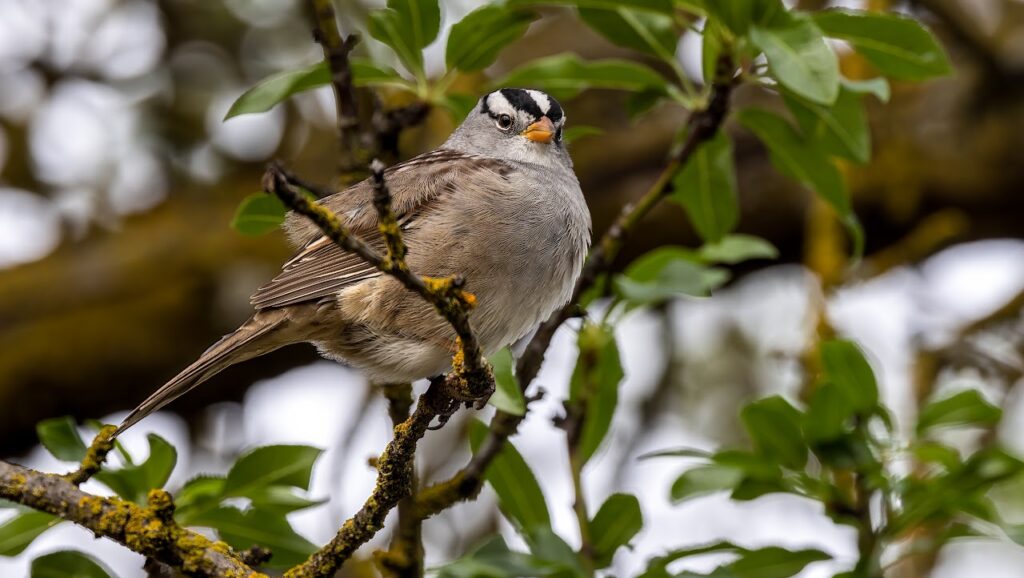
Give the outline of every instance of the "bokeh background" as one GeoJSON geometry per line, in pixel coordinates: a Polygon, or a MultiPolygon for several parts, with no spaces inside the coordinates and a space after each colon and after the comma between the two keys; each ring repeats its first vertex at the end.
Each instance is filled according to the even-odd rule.
{"type": "MultiPolygon", "coordinates": [[[[245,238],[227,225],[241,198],[257,190],[265,161],[279,157],[312,181],[331,182],[336,151],[330,90],[306,92],[267,113],[221,120],[232,100],[265,75],[318,61],[303,1],[295,0],[0,0],[0,455],[53,472],[63,467],[35,445],[35,422],[61,414],[113,422],[249,314],[248,296],[291,252],[281,234],[245,238]]],[[[925,398],[947,388],[978,387],[1007,413],[997,432],[968,432],[955,441],[965,446],[986,434],[1024,455],[1024,408],[1019,389],[1024,369],[1024,6],[1021,0],[920,0],[893,4],[926,22],[941,38],[956,66],[953,76],[917,85],[895,84],[891,104],[870,106],[874,159],[864,167],[845,167],[855,207],[867,230],[867,257],[851,267],[840,230],[808,192],[772,169],[761,146],[734,126],[742,215],[740,231],[765,237],[780,249],[780,260],[748,262],[712,299],[683,301],[632,315],[618,330],[626,376],[609,444],[589,467],[586,489],[594,504],[613,490],[627,490],[641,496],[646,525],[633,550],[619,555],[613,568],[624,576],[669,547],[724,538],[746,545],[818,546],[836,559],[809,566],[802,576],[830,576],[855,560],[854,530],[831,523],[814,503],[775,494],[742,504],[718,494],[673,507],[667,489],[682,467],[678,461],[636,461],[643,452],[683,445],[709,448],[746,443],[735,413],[742,402],[773,392],[800,397],[802,356],[824,313],[838,333],[852,337],[866,350],[900,424],[910,423],[925,398]],[[920,378],[932,368],[938,380],[920,378]]],[[[391,433],[383,402],[356,372],[318,359],[311,347],[291,347],[230,369],[125,435],[129,449],[145,454],[145,432],[158,431],[180,449],[171,490],[198,472],[221,472],[246,448],[269,443],[302,442],[327,449],[317,466],[311,493],[330,503],[290,516],[298,532],[322,544],[369,493],[374,475],[365,458],[377,454],[391,433]]],[[[668,104],[634,121],[626,114],[623,94],[591,90],[565,104],[570,122],[605,130],[572,143],[572,153],[599,235],[624,203],[641,194],[656,176],[685,112],[668,104]]],[[[573,328],[559,333],[538,381],[547,390],[515,440],[544,486],[557,531],[575,535],[568,470],[551,419],[557,414],[575,358],[573,328]]],[[[639,58],[585,29],[570,11],[551,9],[485,73],[456,80],[469,92],[531,57],[573,51],[584,57],[639,58]]],[[[426,522],[428,565],[446,562],[497,528],[514,538],[486,489],[481,499],[426,522]]],[[[1024,567],[1024,549],[1008,543],[975,538],[944,548],[927,577],[1018,577],[1024,567]]],[[[143,575],[141,556],[63,524],[14,559],[0,558],[0,576],[24,576],[29,559],[71,543],[90,550],[124,578],[143,575]]],[[[657,245],[697,243],[680,207],[664,203],[633,235],[623,263],[657,245]]],[[[461,417],[426,439],[418,461],[426,479],[452,472],[468,455],[461,417]]],[[[439,108],[401,138],[403,157],[438,145],[458,120],[439,108]]],[[[446,0],[441,38],[427,49],[427,70],[441,70],[446,28],[479,4],[469,0],[446,0]]],[[[384,2],[346,0],[337,4],[344,32],[358,32],[367,12],[384,2]]],[[[684,34],[677,53],[686,71],[699,80],[700,40],[684,34]]],[[[1024,499],[1010,500],[1003,515],[1024,519],[1024,499]]],[[[385,60],[388,54],[367,37],[360,50],[385,60]]],[[[767,98],[748,86],[735,97],[745,103],[767,98]]],[[[803,8],[863,3],[802,1],[803,8]]],[[[714,559],[696,559],[690,567],[708,570],[714,559]]]]}

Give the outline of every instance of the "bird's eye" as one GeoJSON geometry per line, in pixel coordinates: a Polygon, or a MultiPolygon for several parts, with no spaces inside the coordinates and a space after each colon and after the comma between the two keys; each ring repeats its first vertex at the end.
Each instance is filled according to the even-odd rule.
{"type": "Polygon", "coordinates": [[[506,130],[510,129],[513,123],[513,120],[511,116],[507,114],[502,114],[497,117],[496,122],[497,127],[502,130],[506,130]]]}

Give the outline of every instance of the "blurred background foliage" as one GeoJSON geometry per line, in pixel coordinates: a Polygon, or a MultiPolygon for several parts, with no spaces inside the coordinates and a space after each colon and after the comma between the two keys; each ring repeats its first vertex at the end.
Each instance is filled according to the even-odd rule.
{"type": "MultiPolygon", "coordinates": [[[[1003,486],[991,496],[1002,522],[1021,514],[1024,481],[995,443],[1024,452],[1017,386],[1024,375],[1024,204],[1019,193],[1024,177],[1024,3],[1015,0],[803,1],[788,4],[811,11],[837,6],[906,12],[932,28],[949,55],[955,73],[920,83],[893,82],[888,103],[866,97],[871,161],[838,163],[865,236],[864,258],[850,261],[851,239],[828,204],[774,168],[749,115],[727,124],[737,174],[738,232],[764,238],[778,249],[778,258],[725,263],[732,280],[709,301],[646,299],[657,306],[629,317],[618,331],[627,378],[595,492],[600,496],[626,488],[640,495],[651,534],[675,529],[681,541],[735,540],[736,526],[720,525],[712,536],[698,530],[717,510],[695,505],[686,530],[652,519],[648,491],[678,501],[746,483],[775,483],[777,476],[751,481],[735,452],[710,453],[722,446],[752,447],[781,461],[786,481],[813,493],[803,474],[808,454],[787,453],[795,435],[803,448],[835,433],[781,428],[780,438],[759,440],[750,420],[774,424],[803,419],[789,402],[770,397],[739,412],[746,401],[781,393],[810,413],[829,407],[812,375],[828,374],[829,358],[819,340],[851,334],[866,352],[898,434],[887,438],[860,422],[848,434],[870,439],[936,441],[914,459],[894,458],[889,465],[902,475],[916,471],[949,474],[946,498],[972,492],[951,475],[963,467],[987,470],[1003,486]],[[680,476],[678,463],[648,488],[633,473],[639,453],[682,445],[701,447],[688,458],[703,461],[680,476]],[[932,435],[950,423],[974,426],[937,440],[932,435]]],[[[304,92],[263,113],[223,119],[240,94],[270,75],[315,65],[323,56],[311,37],[305,2],[277,0],[82,0],[66,3],[0,0],[0,417],[0,455],[36,455],[36,422],[55,416],[96,417],[127,410],[249,314],[248,296],[290,253],[282,235],[247,237],[228,227],[241,200],[258,189],[265,161],[277,157],[314,182],[339,183],[333,96],[327,88],[304,92]]],[[[448,74],[450,27],[482,3],[442,1],[440,40],[426,47],[422,61],[382,45],[371,15],[382,2],[336,2],[343,33],[362,34],[356,55],[379,68],[405,70],[359,98],[379,100],[372,109],[399,110],[425,97],[424,119],[382,147],[393,162],[442,143],[471,101],[505,77],[519,85],[540,78],[545,63],[556,78],[576,61],[615,57],[699,86],[706,80],[701,37],[684,22],[671,22],[667,38],[631,39],[601,23],[595,12],[543,5],[509,27],[526,31],[485,68],[448,74]]],[[[672,93],[652,109],[640,75],[625,89],[556,90],[575,129],[570,149],[595,222],[595,237],[657,177],[686,117],[687,93],[672,93]]],[[[290,405],[260,415],[255,405],[211,404],[242,399],[252,382],[314,361],[312,349],[289,348],[233,368],[174,405],[189,472],[227,471],[244,449],[310,418],[290,405]]],[[[681,203],[662,203],[635,231],[617,263],[620,270],[656,246],[696,247],[715,231],[693,229],[681,203]]],[[[1011,550],[966,563],[933,548],[890,570],[900,576],[966,576],[1023,559],[1011,550]]],[[[453,531],[466,512],[437,523],[451,532],[430,549],[435,564],[463,554],[502,523],[486,499],[472,525],[453,531]]],[[[452,471],[466,433],[453,427],[428,443],[420,462],[427,474],[452,471]]],[[[979,532],[921,523],[937,512],[926,487],[904,487],[900,496],[925,496],[925,518],[906,521],[925,543],[979,532]]],[[[359,379],[347,374],[347,404],[328,440],[353,439],[347,428],[363,405],[383,414],[369,397],[360,402],[359,379]]],[[[544,386],[568,392],[575,335],[558,342],[544,386]]],[[[734,95],[735,108],[792,109],[774,90],[748,82],[734,95]]],[[[772,530],[744,544],[754,560],[789,522],[786,507],[759,513],[772,530]]],[[[874,77],[873,64],[837,41],[840,69],[850,80],[874,77]]],[[[334,477],[313,499],[337,490],[341,472],[364,457],[345,443],[326,466],[334,477]]],[[[516,440],[540,450],[555,404],[516,440]]],[[[571,494],[545,487],[557,531],[560,504],[571,494]]],[[[811,543],[849,563],[857,548],[811,543]]],[[[640,563],[620,560],[617,570],[634,575],[640,563]]],[[[852,565],[842,563],[806,575],[829,575],[852,565]]],[[[333,527],[334,511],[310,525],[333,527]]],[[[494,557],[503,550],[492,543],[477,551],[494,557]]],[[[643,280],[642,261],[631,265],[632,278],[643,280]]],[[[293,372],[280,395],[304,379],[293,372]]],[[[361,500],[362,492],[345,487],[346,500],[361,500]]],[[[721,545],[714,551],[743,553],[744,547],[721,545]]],[[[845,341],[830,341],[848,361],[845,341]]],[[[848,154],[863,161],[863,143],[848,154]]],[[[533,461],[536,472],[559,467],[533,461]]],[[[723,517],[756,515],[740,508],[723,517]]]]}

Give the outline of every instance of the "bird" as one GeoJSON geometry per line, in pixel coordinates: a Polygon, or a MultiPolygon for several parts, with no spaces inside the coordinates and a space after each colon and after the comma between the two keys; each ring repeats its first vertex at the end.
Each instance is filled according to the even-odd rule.
{"type": "MultiPolygon", "coordinates": [[[[406,261],[415,274],[435,277],[462,276],[465,290],[477,299],[468,319],[485,356],[525,339],[557,309],[569,301],[591,243],[591,217],[564,141],[565,113],[555,98],[539,90],[505,87],[482,96],[466,118],[440,147],[388,168],[383,174],[408,251],[406,261]]],[[[252,295],[253,315],[137,406],[116,429],[116,436],[229,366],[295,343],[311,342],[322,356],[359,369],[373,384],[404,383],[445,374],[457,345],[454,330],[429,303],[354,254],[342,250],[305,217],[291,212],[283,223],[288,238],[299,249],[277,275],[252,295]]],[[[384,246],[372,201],[373,187],[369,179],[318,200],[341,217],[353,233],[383,252],[384,246]]]]}

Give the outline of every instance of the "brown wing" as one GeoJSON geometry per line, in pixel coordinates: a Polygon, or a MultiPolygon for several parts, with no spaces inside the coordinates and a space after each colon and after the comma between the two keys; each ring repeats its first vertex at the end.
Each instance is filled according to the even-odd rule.
{"type": "MultiPolygon", "coordinates": [[[[285,264],[280,274],[256,291],[250,301],[258,309],[281,307],[334,295],[346,286],[378,276],[379,272],[355,255],[344,251],[331,241],[319,234],[319,230],[304,217],[292,214],[287,218],[286,227],[292,240],[302,245],[298,253],[285,264]]],[[[394,166],[386,171],[385,179],[393,198],[392,206],[404,230],[413,226],[417,218],[430,211],[437,200],[466,179],[472,180],[474,173],[487,172],[505,174],[511,169],[502,162],[439,148],[394,166]]],[[[341,217],[356,235],[383,252],[383,245],[377,229],[376,211],[372,206],[372,187],[367,180],[319,201],[341,217]]]]}

